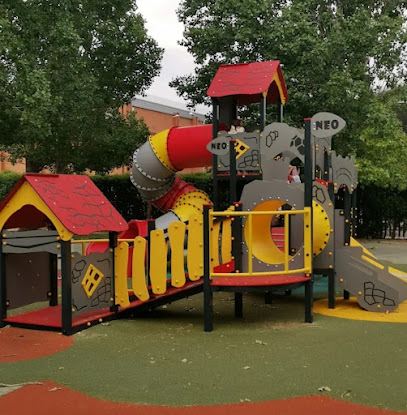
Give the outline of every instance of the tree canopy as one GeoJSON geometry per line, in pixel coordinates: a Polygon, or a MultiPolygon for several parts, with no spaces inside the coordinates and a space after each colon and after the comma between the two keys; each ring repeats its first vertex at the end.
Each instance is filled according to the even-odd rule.
{"type": "Polygon", "coordinates": [[[135,94],[143,92],[159,72],[162,51],[154,40],[147,35],[143,19],[132,0],[22,0],[3,0],[0,5],[0,145],[15,159],[26,157],[34,170],[47,166],[57,172],[93,170],[103,172],[127,162],[135,147],[146,138],[149,129],[133,115],[125,120],[119,113],[120,106],[129,102],[135,94]]]}
{"type": "MultiPolygon", "coordinates": [[[[407,2],[398,0],[339,0],[335,1],[321,0],[225,0],[221,2],[214,0],[183,0],[178,11],[179,20],[186,26],[182,43],[194,57],[196,65],[195,74],[176,78],[172,83],[178,93],[196,104],[207,101],[206,91],[220,64],[273,60],[280,60],[290,97],[284,109],[286,121],[300,126],[303,119],[321,111],[334,112],[347,121],[347,128],[334,141],[336,150],[343,155],[355,154],[360,162],[361,177],[368,181],[380,176],[380,182],[385,185],[392,185],[391,178],[396,167],[383,151],[393,151],[401,155],[406,153],[407,138],[395,116],[394,106],[386,106],[386,96],[378,91],[391,90],[406,81],[407,35],[406,28],[407,2]],[[371,165],[379,160],[380,167],[373,176],[371,165]]],[[[400,186],[407,187],[407,166],[404,166],[405,173],[400,186]]]]}

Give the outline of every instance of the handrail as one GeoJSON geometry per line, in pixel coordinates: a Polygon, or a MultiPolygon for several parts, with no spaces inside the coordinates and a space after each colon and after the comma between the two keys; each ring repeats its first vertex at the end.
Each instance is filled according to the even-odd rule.
{"type": "MultiPolygon", "coordinates": [[[[301,273],[310,274],[312,271],[312,258],[311,249],[312,245],[311,236],[311,207],[306,207],[301,210],[261,211],[230,211],[216,212],[209,209],[209,228],[212,232],[213,226],[214,218],[222,216],[231,217],[238,217],[247,216],[247,231],[248,237],[246,242],[248,246],[248,262],[247,266],[248,272],[241,272],[237,271],[233,273],[223,273],[213,272],[214,268],[213,261],[210,261],[209,275],[211,279],[215,277],[245,277],[262,276],[285,275],[289,275],[301,273]],[[286,219],[284,222],[284,270],[253,272],[253,244],[252,240],[253,226],[253,216],[262,216],[267,215],[271,216],[276,215],[284,215],[286,219]],[[304,262],[302,268],[294,269],[289,269],[289,264],[290,260],[288,243],[290,227],[288,217],[292,215],[303,215],[304,219],[304,262]]],[[[212,238],[209,238],[209,245],[212,245],[212,238]]],[[[210,246],[209,252],[212,252],[212,246],[210,246]]]]}

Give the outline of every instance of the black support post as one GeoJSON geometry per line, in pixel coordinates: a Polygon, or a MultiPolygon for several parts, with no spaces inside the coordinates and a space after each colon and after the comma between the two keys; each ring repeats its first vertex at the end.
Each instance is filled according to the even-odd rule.
{"type": "Polygon", "coordinates": [[[71,273],[71,241],[61,241],[61,264],[62,286],[62,330],[63,334],[68,335],[72,334],[72,296],[71,273]]]}
{"type": "Polygon", "coordinates": [[[243,316],[243,293],[241,292],[235,292],[234,294],[235,312],[235,317],[242,318],[243,316]]]}
{"type": "Polygon", "coordinates": [[[352,192],[351,197],[351,202],[352,210],[351,219],[352,217],[351,224],[351,236],[355,238],[357,235],[357,225],[358,221],[357,206],[357,189],[356,189],[352,192]]]}
{"type": "Polygon", "coordinates": [[[267,99],[267,95],[266,93],[262,93],[260,99],[260,131],[263,131],[265,127],[266,119],[266,113],[267,99]]]}
{"type": "MultiPolygon", "coordinates": [[[[218,159],[217,155],[213,154],[212,157],[212,166],[213,188],[213,201],[215,209],[219,209],[219,192],[218,169],[218,159]]],[[[212,100],[212,122],[213,120],[212,129],[212,139],[216,138],[218,134],[219,121],[218,118],[219,107],[219,103],[218,99],[214,98],[212,100]]]]}
{"type": "Polygon", "coordinates": [[[352,222],[351,213],[351,195],[348,189],[349,188],[345,188],[344,195],[344,209],[343,207],[345,224],[344,229],[344,242],[347,247],[350,244],[351,230],[351,220],[352,222]]]}
{"type": "Polygon", "coordinates": [[[3,327],[7,324],[3,321],[7,316],[7,300],[6,279],[6,254],[4,254],[2,249],[3,243],[3,239],[0,234],[0,327],[3,327]]]}
{"type": "MultiPolygon", "coordinates": [[[[232,222],[232,234],[233,238],[232,243],[232,255],[234,259],[235,265],[235,270],[242,271],[242,246],[243,238],[242,217],[237,215],[232,222]]],[[[242,202],[234,202],[235,210],[241,212],[242,210],[242,202]]]]}
{"type": "Polygon", "coordinates": [[[229,183],[230,189],[230,204],[232,205],[237,199],[237,182],[236,159],[236,150],[235,146],[236,140],[232,139],[229,141],[229,145],[230,177],[229,183]]]}
{"type": "Polygon", "coordinates": [[[50,278],[49,304],[51,306],[57,306],[58,304],[58,278],[57,259],[57,255],[55,254],[49,254],[50,278]]]}
{"type": "Polygon", "coordinates": [[[111,280],[111,289],[113,301],[113,303],[110,307],[110,311],[114,312],[118,312],[118,307],[115,303],[116,294],[115,289],[115,280],[116,270],[115,253],[115,249],[118,245],[118,236],[116,232],[109,232],[109,248],[111,251],[111,255],[113,274],[111,280]]]}
{"type": "MultiPolygon", "coordinates": [[[[312,243],[313,237],[312,233],[313,227],[313,219],[312,204],[313,196],[312,192],[313,182],[313,165],[311,148],[312,146],[311,118],[305,118],[305,134],[304,139],[305,153],[304,157],[305,171],[304,198],[304,206],[311,208],[311,256],[313,251],[312,243]]],[[[313,320],[313,282],[314,278],[313,271],[313,266],[311,264],[310,281],[305,284],[305,322],[311,323],[313,320]]]]}

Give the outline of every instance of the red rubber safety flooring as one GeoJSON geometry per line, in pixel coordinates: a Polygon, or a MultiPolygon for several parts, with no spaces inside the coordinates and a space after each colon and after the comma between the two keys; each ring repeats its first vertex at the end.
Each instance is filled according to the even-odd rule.
{"type": "MultiPolygon", "coordinates": [[[[8,327],[0,329],[0,363],[14,362],[47,356],[61,351],[70,347],[74,342],[74,336],[68,337],[55,332],[37,331],[8,327]]],[[[3,414],[0,408],[0,414],[3,414]]]]}
{"type": "Polygon", "coordinates": [[[202,406],[180,407],[146,406],[110,402],[93,398],[51,382],[44,382],[39,385],[27,385],[7,394],[0,398],[1,415],[23,414],[38,415],[50,414],[67,415],[87,415],[91,414],[106,415],[118,414],[125,415],[221,415],[229,414],[238,415],[254,414],[259,415],[328,415],[400,415],[401,412],[392,411],[375,408],[371,408],[333,399],[325,396],[311,396],[256,403],[252,402],[233,404],[202,406]]]}

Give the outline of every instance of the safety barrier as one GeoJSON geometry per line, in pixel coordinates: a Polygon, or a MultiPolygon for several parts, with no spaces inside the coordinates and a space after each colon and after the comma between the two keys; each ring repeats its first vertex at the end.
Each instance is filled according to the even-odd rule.
{"type": "MultiPolygon", "coordinates": [[[[145,238],[138,236],[133,239],[119,239],[115,252],[115,303],[123,307],[130,306],[130,296],[134,295],[138,300],[145,301],[150,299],[152,294],[159,295],[165,294],[170,286],[178,288],[183,287],[188,281],[197,281],[203,277],[203,215],[196,213],[190,217],[188,223],[179,221],[171,223],[167,230],[157,229],[150,230],[149,237],[145,238]],[[129,279],[128,270],[131,256],[131,274],[129,279]]],[[[232,260],[231,218],[226,218],[214,223],[214,229],[212,246],[217,247],[213,252],[215,266],[232,260]]],[[[82,256],[86,255],[87,243],[108,243],[108,239],[93,239],[91,240],[73,240],[72,244],[80,244],[82,256]]]]}
{"type": "MultiPolygon", "coordinates": [[[[205,230],[208,234],[207,238],[209,245],[205,260],[208,264],[209,279],[217,277],[242,277],[284,275],[297,274],[301,273],[308,274],[312,273],[312,255],[311,208],[306,207],[302,210],[257,211],[250,211],[244,212],[236,210],[234,211],[215,212],[209,207],[205,207],[204,216],[204,223],[205,230]],[[271,217],[274,215],[279,215],[284,217],[284,269],[276,271],[269,270],[261,272],[253,272],[253,264],[254,256],[252,251],[253,217],[260,215],[267,215],[271,217]],[[236,263],[235,272],[226,273],[224,272],[214,272],[214,268],[218,265],[217,256],[217,246],[216,242],[219,232],[216,219],[224,217],[233,221],[238,218],[247,217],[245,226],[247,226],[246,238],[246,242],[248,249],[248,262],[246,268],[248,272],[241,272],[240,267],[244,265],[236,263]],[[304,236],[303,245],[303,267],[294,269],[289,267],[292,257],[289,253],[289,245],[290,223],[289,217],[295,215],[303,215],[304,236]]],[[[237,237],[241,239],[242,235],[231,235],[229,239],[233,240],[237,237]]],[[[237,228],[241,231],[242,227],[240,224],[237,228]]],[[[236,253],[235,258],[240,254],[236,253]]]]}

